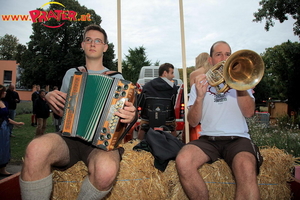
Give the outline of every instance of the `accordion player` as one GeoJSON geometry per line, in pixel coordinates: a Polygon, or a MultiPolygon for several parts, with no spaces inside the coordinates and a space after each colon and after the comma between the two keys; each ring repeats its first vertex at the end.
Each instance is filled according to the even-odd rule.
{"type": "Polygon", "coordinates": [[[68,92],[64,109],[64,113],[62,123],[62,135],[69,137],[78,137],[101,149],[109,151],[117,148],[127,133],[126,128],[128,124],[121,123],[119,117],[113,114],[119,109],[124,107],[125,100],[134,103],[136,94],[134,85],[129,81],[116,78],[101,74],[89,74],[85,72],[76,72],[70,81],[70,86],[68,92]]]}

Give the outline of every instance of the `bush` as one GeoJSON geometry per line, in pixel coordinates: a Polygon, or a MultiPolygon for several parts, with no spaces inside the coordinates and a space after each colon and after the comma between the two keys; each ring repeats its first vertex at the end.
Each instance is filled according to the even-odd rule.
{"type": "Polygon", "coordinates": [[[32,113],[32,101],[21,101],[21,102],[17,104],[16,113],[16,115],[27,114],[32,113]]]}

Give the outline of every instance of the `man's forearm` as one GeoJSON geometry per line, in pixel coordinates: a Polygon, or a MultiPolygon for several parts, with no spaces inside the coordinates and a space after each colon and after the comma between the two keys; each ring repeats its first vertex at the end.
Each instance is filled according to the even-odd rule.
{"type": "Polygon", "coordinates": [[[188,115],[187,119],[188,119],[189,124],[193,127],[197,126],[199,123],[202,117],[202,113],[203,99],[196,99],[193,105],[189,108],[188,115]]]}
{"type": "Polygon", "coordinates": [[[247,91],[237,91],[237,98],[238,104],[243,115],[243,116],[248,117],[252,117],[254,115],[255,107],[255,102],[254,98],[251,97],[247,91]]]}

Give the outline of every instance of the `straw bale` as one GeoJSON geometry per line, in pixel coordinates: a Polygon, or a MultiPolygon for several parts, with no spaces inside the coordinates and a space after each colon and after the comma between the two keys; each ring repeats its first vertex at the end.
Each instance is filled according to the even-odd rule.
{"type": "MultiPolygon", "coordinates": [[[[153,157],[150,152],[142,151],[136,152],[131,149],[140,141],[133,141],[123,145],[125,152],[122,160],[120,164],[120,170],[115,184],[110,194],[105,198],[106,200],[125,199],[140,199],[138,200],[150,199],[161,200],[159,199],[181,200],[188,199],[185,194],[180,184],[175,166],[175,161],[170,161],[164,173],[158,170],[153,165],[153,157]]],[[[260,150],[264,159],[264,161],[260,169],[260,174],[257,178],[262,199],[290,199],[290,189],[287,182],[292,179],[292,170],[294,166],[294,158],[283,151],[276,148],[267,147],[260,150]]],[[[214,199],[227,200],[234,199],[235,189],[235,182],[230,169],[226,163],[222,159],[210,164],[205,164],[198,170],[206,183],[209,190],[210,199],[214,199]]],[[[87,172],[86,166],[82,162],[78,162],[77,164],[67,171],[63,172],[54,171],[54,186],[53,199],[75,199],[78,194],[81,183],[87,172]]]]}
{"type": "Polygon", "coordinates": [[[294,168],[295,158],[291,155],[286,153],[286,152],[275,147],[271,148],[269,147],[265,147],[260,150],[263,157],[264,157],[264,161],[260,169],[260,174],[258,177],[258,182],[261,196],[265,199],[275,199],[282,200],[287,199],[287,200],[291,198],[291,194],[290,187],[288,183],[292,180],[293,177],[292,172],[294,168]]]}
{"type": "MultiPolygon", "coordinates": [[[[262,155],[264,159],[262,166],[260,168],[260,173],[257,179],[262,200],[270,200],[268,199],[277,200],[275,199],[281,200],[290,199],[291,195],[290,186],[289,188],[288,182],[292,180],[292,172],[294,165],[295,158],[285,152],[284,151],[274,147],[274,148],[267,147],[260,150],[262,155]]],[[[235,189],[236,185],[230,169],[226,163],[222,160],[218,160],[212,164],[204,164],[199,170],[199,172],[203,178],[207,185],[209,191],[210,199],[222,199],[227,200],[234,199],[235,189]]],[[[189,199],[185,195],[180,183],[179,181],[174,188],[170,199],[175,200],[185,200],[189,199]]]]}
{"type": "Polygon", "coordinates": [[[76,196],[77,197],[83,180],[87,174],[87,168],[84,163],[81,161],[77,163],[77,164],[70,168],[65,171],[60,171],[54,170],[53,175],[53,180],[54,186],[53,184],[52,200],[71,199],[76,199],[76,196]]]}

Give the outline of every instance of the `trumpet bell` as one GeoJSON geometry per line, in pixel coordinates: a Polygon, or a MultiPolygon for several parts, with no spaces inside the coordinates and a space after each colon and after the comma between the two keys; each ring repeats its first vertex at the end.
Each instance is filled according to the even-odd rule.
{"type": "Polygon", "coordinates": [[[247,90],[255,87],[261,80],[264,74],[265,67],[262,59],[260,55],[253,51],[249,50],[241,50],[232,54],[226,61],[223,70],[224,79],[227,84],[231,88],[238,90],[247,90]]]}
{"type": "Polygon", "coordinates": [[[250,89],[255,87],[261,80],[264,74],[265,67],[262,59],[260,55],[253,51],[249,50],[241,50],[232,54],[226,61],[222,61],[217,64],[210,69],[206,74],[207,79],[210,85],[216,88],[218,93],[223,93],[227,91],[231,88],[242,91],[250,89]]]}

